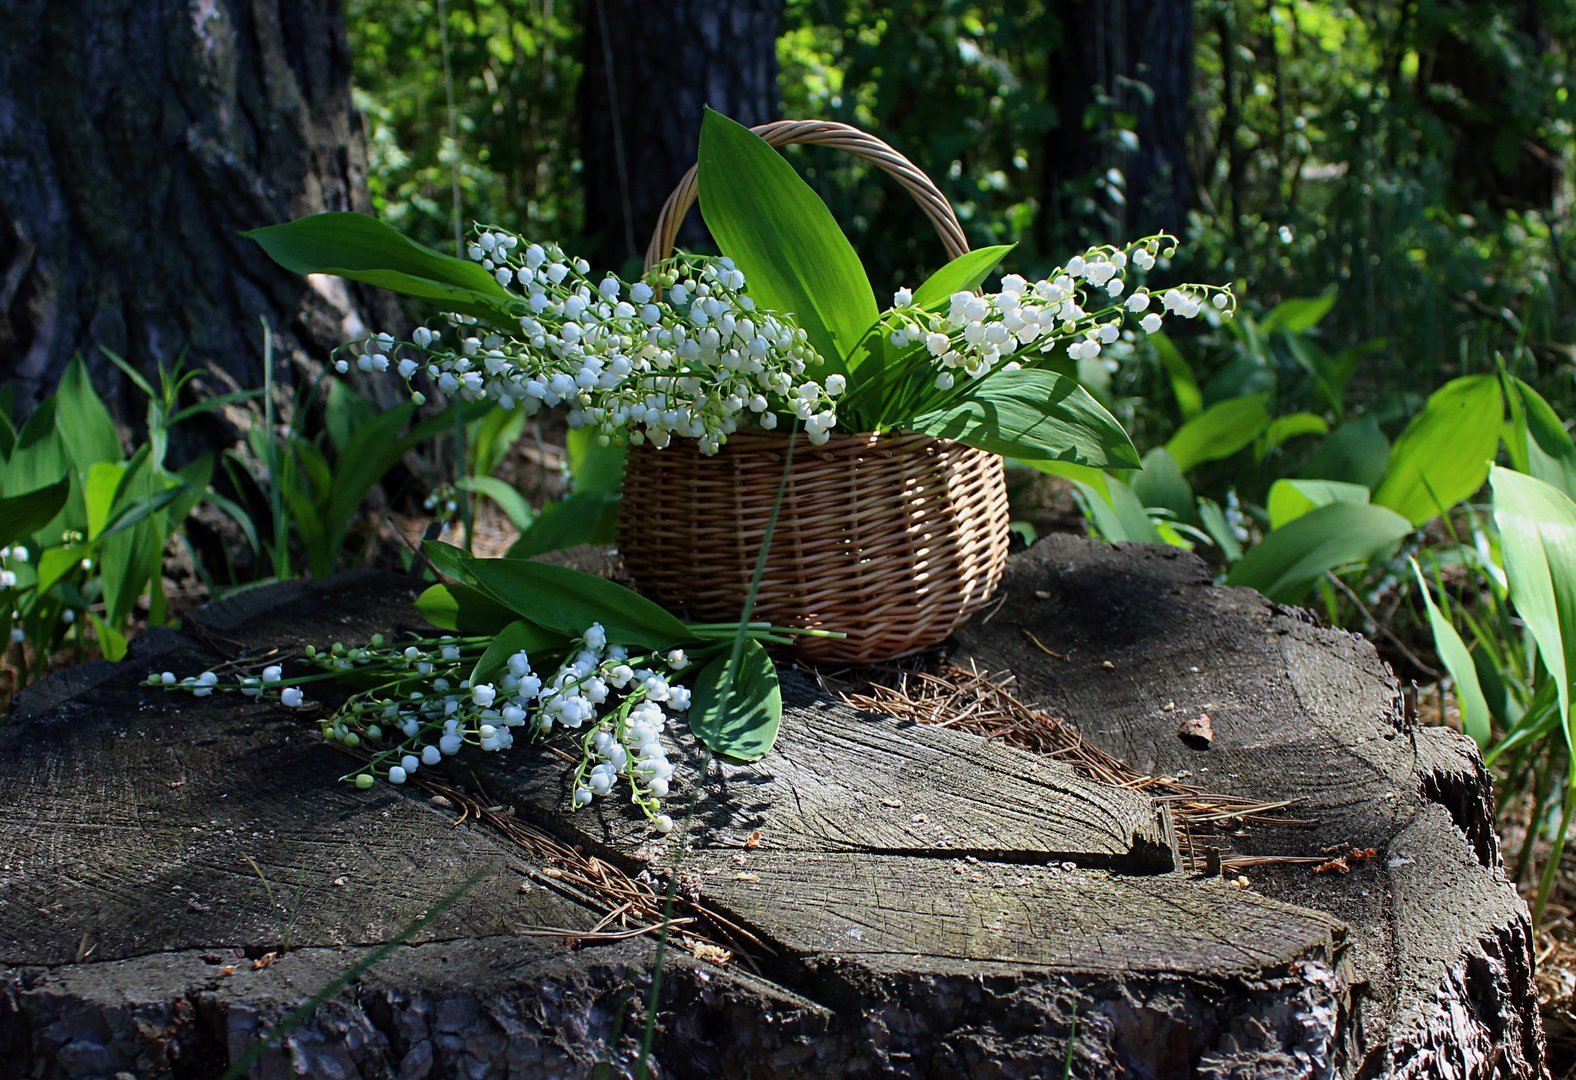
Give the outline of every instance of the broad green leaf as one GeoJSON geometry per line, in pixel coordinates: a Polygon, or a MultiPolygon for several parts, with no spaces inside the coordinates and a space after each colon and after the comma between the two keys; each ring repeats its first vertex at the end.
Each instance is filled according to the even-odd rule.
{"type": "Polygon", "coordinates": [[[457,583],[433,585],[418,596],[415,605],[419,613],[431,624],[441,629],[468,635],[495,634],[517,620],[518,616],[510,609],[479,590],[457,583]]]}
{"type": "Polygon", "coordinates": [[[1281,479],[1272,484],[1267,501],[1271,530],[1278,529],[1318,507],[1338,502],[1367,504],[1370,500],[1370,491],[1364,486],[1333,481],[1294,479],[1281,479]]]}
{"type": "Polygon", "coordinates": [[[512,559],[527,558],[584,544],[604,544],[616,542],[617,520],[621,497],[616,491],[590,489],[577,493],[562,501],[547,504],[538,511],[533,522],[510,548],[507,554],[512,559]]]}
{"type": "MultiPolygon", "coordinates": [[[[1203,401],[1210,406],[1261,395],[1271,398],[1277,390],[1278,382],[1276,370],[1266,359],[1258,355],[1238,355],[1210,376],[1203,388],[1203,401]]],[[[1235,327],[1241,318],[1237,319],[1226,325],[1235,327]]]]}
{"type": "Polygon", "coordinates": [[[116,493],[128,469],[126,464],[108,461],[98,461],[87,467],[83,489],[88,525],[88,540],[96,539],[107,523],[115,498],[116,493]]]}
{"type": "MultiPolygon", "coordinates": [[[[175,483],[152,493],[130,496],[118,502],[105,524],[99,539],[105,539],[135,527],[179,500],[190,492],[189,485],[175,483]]],[[[164,479],[162,483],[172,483],[164,479]]]]}
{"type": "Polygon", "coordinates": [[[84,556],[83,549],[59,547],[46,548],[37,559],[37,570],[38,576],[37,589],[40,594],[45,594],[59,582],[78,569],[84,556]]]}
{"type": "Polygon", "coordinates": [[[481,419],[468,423],[468,453],[470,457],[470,470],[474,476],[490,476],[503,461],[508,451],[522,435],[527,418],[523,409],[516,408],[507,410],[495,406],[488,409],[481,419]]]}
{"type": "Polygon", "coordinates": [[[110,626],[97,614],[90,612],[89,617],[104,658],[110,661],[120,661],[125,657],[128,646],[126,637],[110,626]]]}
{"type": "Polygon", "coordinates": [[[1416,525],[1427,522],[1480,489],[1488,476],[1489,466],[1499,443],[1504,406],[1499,379],[1491,374],[1453,379],[1431,395],[1421,413],[1413,419],[1395,443],[1388,471],[1374,496],[1375,503],[1395,510],[1416,525]]]}
{"type": "Polygon", "coordinates": [[[1537,645],[1539,656],[1557,689],[1561,719],[1568,743],[1571,739],[1571,679],[1576,673],[1576,501],[1546,482],[1495,465],[1491,473],[1495,519],[1499,527],[1504,564],[1510,585],[1510,599],[1537,645]]]}
{"type": "Polygon", "coordinates": [[[438,540],[429,539],[422,542],[422,549],[437,570],[441,573],[462,583],[475,584],[468,564],[470,557],[468,553],[457,547],[438,540]]]}
{"type": "Polygon", "coordinates": [[[622,481],[626,454],[625,448],[617,445],[603,446],[599,444],[596,429],[587,427],[569,430],[567,441],[567,457],[576,492],[594,489],[617,491],[622,481]]]}
{"type": "Polygon", "coordinates": [[[1102,469],[1065,462],[1028,460],[1020,463],[1041,472],[1061,477],[1092,490],[1103,500],[1110,502],[1110,485],[1112,478],[1102,469]]]}
{"type": "Polygon", "coordinates": [[[1028,461],[1051,460],[1098,467],[1133,467],[1139,465],[1138,453],[1118,421],[1074,380],[1047,370],[1023,369],[1016,371],[998,371],[964,387],[948,404],[921,414],[899,426],[917,432],[956,440],[993,453],[1028,461]]]}
{"type": "Polygon", "coordinates": [[[770,657],[758,642],[749,639],[744,645],[737,672],[730,671],[730,657],[725,654],[709,662],[696,677],[688,716],[692,732],[713,751],[739,761],[755,761],[765,756],[774,745],[782,715],[781,689],[770,657]]]}
{"type": "MultiPolygon", "coordinates": [[[[144,513],[143,520],[117,528],[113,523],[101,537],[95,569],[103,586],[106,621],[113,625],[122,625],[131,614],[152,577],[159,572],[165,536],[144,513]]],[[[145,506],[149,503],[145,497],[139,504],[145,506]]]]}
{"type": "Polygon", "coordinates": [[[1306,412],[1298,412],[1275,418],[1263,433],[1263,446],[1266,451],[1280,446],[1290,439],[1315,434],[1327,434],[1329,430],[1327,422],[1321,417],[1315,414],[1306,412]]]}
{"type": "Polygon", "coordinates": [[[84,473],[93,463],[122,461],[124,454],[114,424],[104,404],[92,386],[81,358],[77,355],[68,363],[55,396],[57,401],[56,420],[60,437],[76,469],[84,473]]]}
{"type": "Polygon", "coordinates": [[[504,512],[516,529],[523,530],[529,528],[535,516],[529,504],[517,488],[503,480],[489,476],[470,476],[461,478],[456,485],[460,489],[489,498],[504,512]]]}
{"type": "Polygon", "coordinates": [[[650,600],[612,581],[565,567],[516,559],[470,559],[465,563],[479,586],[521,618],[568,635],[580,635],[594,622],[602,623],[610,643],[661,649],[679,645],[693,637],[685,624],[650,600]]]}
{"type": "Polygon", "coordinates": [[[469,678],[472,686],[490,683],[507,672],[508,661],[521,650],[531,654],[539,650],[562,649],[567,643],[566,637],[524,620],[516,620],[497,632],[492,641],[474,666],[469,678]]]}
{"type": "Polygon", "coordinates": [[[1257,589],[1272,600],[1292,604],[1302,599],[1324,573],[1355,562],[1363,561],[1390,549],[1412,530],[1409,522],[1393,511],[1374,505],[1337,502],[1316,509],[1272,532],[1244,554],[1227,575],[1226,584],[1257,589]]]}
{"type": "Polygon", "coordinates": [[[847,371],[845,362],[879,312],[860,259],[821,200],[784,157],[748,129],[708,107],[704,116],[699,146],[698,187],[702,217],[721,251],[745,274],[747,291],[763,309],[792,314],[825,360],[820,376],[847,371]]]}
{"type": "Polygon", "coordinates": [[[1309,458],[1298,472],[1303,478],[1329,480],[1362,485],[1372,490],[1380,484],[1388,467],[1390,447],[1375,417],[1363,416],[1338,426],[1309,458]]]}
{"type": "Polygon", "coordinates": [[[1228,457],[1254,442],[1271,422],[1267,408],[1268,394],[1256,394],[1248,397],[1229,399],[1213,405],[1182,425],[1166,444],[1166,448],[1184,474],[1206,462],[1228,457]]]}
{"type": "Polygon", "coordinates": [[[1331,309],[1337,298],[1336,293],[1332,292],[1315,297],[1291,298],[1280,302],[1267,314],[1259,325],[1259,331],[1266,335],[1279,331],[1295,334],[1305,333],[1317,325],[1331,309]]]}
{"type": "Polygon", "coordinates": [[[1375,339],[1355,345],[1331,355],[1326,353],[1309,338],[1299,335],[1288,335],[1284,340],[1288,353],[1313,379],[1317,390],[1327,406],[1340,418],[1344,412],[1344,392],[1359,363],[1364,357],[1385,346],[1385,339],[1375,339]]]}
{"type": "Polygon", "coordinates": [[[368,401],[345,381],[340,379],[330,379],[324,409],[324,423],[329,435],[330,443],[337,454],[343,454],[352,442],[354,433],[374,419],[375,413],[368,401]]]}
{"type": "Polygon", "coordinates": [[[505,289],[479,264],[451,257],[410,240],[397,231],[367,215],[333,211],[242,233],[259,244],[277,264],[300,274],[323,273],[351,279],[441,304],[444,308],[486,318],[511,319],[525,308],[521,298],[505,289]]]}
{"type": "Polygon", "coordinates": [[[1201,522],[1228,566],[1240,559],[1243,553],[1241,545],[1230,524],[1223,509],[1215,502],[1206,498],[1199,498],[1198,503],[1198,514],[1201,522]]]}
{"type": "Polygon", "coordinates": [[[1082,494],[1085,509],[1099,535],[1108,542],[1165,543],[1165,539],[1148,515],[1142,502],[1130,487],[1108,476],[1105,497],[1093,486],[1074,480],[1082,494]]]}
{"type": "Polygon", "coordinates": [[[1439,609],[1416,561],[1409,560],[1426,609],[1436,648],[1443,664],[1454,682],[1464,730],[1482,747],[1486,747],[1492,738],[1491,714],[1479,680],[1472,656],[1456,629],[1439,609]]]}
{"type": "Polygon", "coordinates": [[[69,479],[63,478],[52,484],[29,491],[0,498],[0,546],[8,546],[26,539],[56,517],[66,502],[71,486],[69,479]]]}
{"type": "Polygon", "coordinates": [[[1576,498],[1576,445],[1556,412],[1540,394],[1525,382],[1518,378],[1513,380],[1514,396],[1511,401],[1516,422],[1514,426],[1520,437],[1520,450],[1525,459],[1520,468],[1576,498]]]}
{"type": "Polygon", "coordinates": [[[913,294],[912,304],[927,307],[946,302],[955,292],[980,290],[984,281],[1016,244],[990,246],[970,251],[953,259],[930,276],[913,294]]]}
{"type": "Polygon", "coordinates": [[[1159,508],[1169,511],[1176,520],[1191,521],[1194,516],[1195,503],[1192,489],[1175,461],[1164,448],[1155,447],[1143,456],[1141,470],[1131,477],[1130,486],[1145,508],[1159,508]]]}
{"type": "Polygon", "coordinates": [[[177,472],[178,482],[184,486],[184,491],[169,507],[165,515],[163,526],[166,533],[172,533],[179,529],[199,503],[205,501],[211,485],[216,460],[212,454],[206,454],[188,463],[177,472]]]}
{"type": "Polygon", "coordinates": [[[1197,416],[1203,411],[1203,395],[1197,380],[1188,364],[1169,337],[1162,332],[1147,336],[1167,374],[1182,418],[1185,422],[1197,416]]]}
{"type": "Polygon", "coordinates": [[[86,530],[86,517],[80,483],[56,425],[58,411],[56,398],[52,396],[44,400],[21,427],[4,468],[4,492],[27,492],[54,484],[65,476],[73,481],[66,502],[55,517],[33,531],[40,542],[34,546],[47,547],[60,542],[62,532],[67,529],[86,530]]]}

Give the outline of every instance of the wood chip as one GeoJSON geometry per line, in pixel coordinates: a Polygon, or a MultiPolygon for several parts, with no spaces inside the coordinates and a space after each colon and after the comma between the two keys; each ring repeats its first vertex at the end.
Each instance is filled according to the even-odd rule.
{"type": "Polygon", "coordinates": [[[701,940],[693,940],[688,943],[689,950],[697,959],[718,965],[725,965],[733,958],[733,952],[701,940]]]}
{"type": "Polygon", "coordinates": [[[1196,749],[1208,749],[1213,739],[1213,732],[1211,719],[1207,713],[1201,713],[1195,718],[1184,718],[1177,728],[1178,737],[1187,745],[1196,749]]]}

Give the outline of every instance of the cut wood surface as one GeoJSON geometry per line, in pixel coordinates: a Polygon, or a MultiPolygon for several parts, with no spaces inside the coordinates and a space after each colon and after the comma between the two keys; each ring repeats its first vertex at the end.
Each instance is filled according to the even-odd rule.
{"type": "Polygon", "coordinates": [[[589,1075],[599,1060],[632,1073],[660,948],[651,917],[672,883],[677,928],[667,948],[653,1055],[657,1075],[812,1076],[1151,1076],[1541,1076],[1542,1062],[1525,910],[1500,872],[1486,775],[1472,746],[1451,733],[1407,724],[1390,674],[1361,640],[1318,628],[1252,594],[1211,586],[1201,563],[1181,553],[1054,538],[1013,559],[1000,605],[959,634],[957,660],[1017,678],[1014,690],[1136,768],[1266,802],[1290,800],[1285,824],[1257,820],[1205,837],[1225,875],[1182,870],[1171,816],[1139,792],[1098,784],[1062,762],[955,730],[853,711],[806,673],[784,672],[785,716],[778,748],[760,763],[723,764],[683,738],[671,808],[680,826],[662,838],[613,800],[570,814],[564,759],[528,745],[417,774],[442,786],[360,791],[334,781],[355,762],[319,741],[304,716],[240,698],[175,696],[136,685],[149,670],[201,671],[219,659],[414,627],[414,579],[364,574],[259,590],[199,611],[181,631],[142,634],[128,663],[83,665],[30,689],[0,735],[0,781],[9,815],[0,850],[0,1076],[215,1075],[299,1004],[390,940],[404,940],[258,1059],[256,1076],[589,1075]],[[1304,859],[1355,847],[1376,849],[1344,875],[1316,873],[1304,859]],[[1200,750],[1178,737],[1179,717],[1208,712],[1214,737],[1200,750]],[[453,905],[405,937],[426,912],[453,905]]]}

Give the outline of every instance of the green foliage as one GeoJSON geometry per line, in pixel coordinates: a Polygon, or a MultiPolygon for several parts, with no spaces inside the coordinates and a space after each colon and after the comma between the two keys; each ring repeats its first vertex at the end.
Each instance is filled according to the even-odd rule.
{"type": "Polygon", "coordinates": [[[285,269],[301,274],[324,273],[366,283],[439,306],[441,310],[459,312],[502,323],[512,322],[527,311],[520,297],[507,291],[479,263],[445,255],[412,241],[393,228],[367,215],[345,212],[323,213],[243,233],[285,269]]]}
{"type": "Polygon", "coordinates": [[[1076,381],[1044,369],[993,373],[960,389],[949,403],[911,417],[902,427],[927,434],[953,439],[984,450],[1029,461],[1054,460],[1095,467],[1124,467],[1138,464],[1138,456],[1122,426],[1076,381]]]}
{"type": "Polygon", "coordinates": [[[1389,467],[1374,496],[1375,502],[1391,508],[1419,525],[1445,512],[1455,503],[1474,494],[1487,480],[1489,465],[1497,449],[1505,410],[1497,375],[1479,375],[1453,380],[1431,395],[1425,408],[1406,428],[1391,449],[1389,467]]]}
{"type": "MultiPolygon", "coordinates": [[[[1568,744],[1572,739],[1572,678],[1576,676],[1576,502],[1559,490],[1537,479],[1498,467],[1493,472],[1494,509],[1511,600],[1536,644],[1539,657],[1555,687],[1561,723],[1568,744]]],[[[1576,787],[1576,770],[1570,782],[1576,787]]]]}
{"type": "Polygon", "coordinates": [[[581,205],[578,174],[571,150],[578,145],[577,119],[572,104],[580,71],[578,22],[574,5],[541,4],[531,0],[477,0],[473,3],[413,5],[396,0],[350,0],[346,7],[356,104],[365,117],[369,147],[368,183],[376,216],[425,244],[450,250],[455,242],[454,189],[456,181],[464,215],[525,232],[534,227],[567,238],[577,232],[581,205]],[[453,74],[446,86],[441,11],[447,15],[448,70],[453,74]],[[450,89],[454,106],[454,124],[449,123],[450,89]]]}
{"type": "Polygon", "coordinates": [[[514,559],[493,560],[469,559],[466,565],[481,588],[496,600],[537,625],[566,634],[577,633],[593,622],[600,621],[612,640],[653,649],[673,648],[691,637],[684,624],[656,604],[609,580],[555,565],[514,559]]]}
{"type": "Polygon", "coordinates": [[[436,567],[456,580],[428,588],[417,601],[418,610],[439,628],[489,634],[493,638],[473,669],[472,682],[481,682],[502,671],[514,653],[561,650],[594,622],[604,627],[608,641],[657,652],[682,647],[707,663],[698,668],[689,716],[693,733],[714,751],[744,762],[764,757],[775,741],[782,714],[782,700],[776,672],[762,642],[787,640],[763,624],[686,624],[642,596],[607,579],[549,564],[516,559],[479,559],[446,544],[428,540],[422,547],[436,567]]]}
{"type": "Polygon", "coordinates": [[[729,654],[720,654],[703,668],[696,678],[689,718],[692,731],[712,750],[739,761],[757,761],[770,751],[776,738],[782,711],[781,692],[775,668],[765,649],[756,641],[747,641],[737,661],[729,654]]]}
{"type": "Polygon", "coordinates": [[[248,432],[254,461],[269,466],[262,480],[275,497],[289,533],[275,532],[265,544],[270,562],[285,573],[294,564],[292,552],[300,550],[310,574],[323,578],[340,567],[351,528],[365,500],[412,448],[449,429],[454,420],[447,412],[415,423],[416,405],[406,402],[379,414],[343,382],[329,382],[323,431],[309,437],[292,425],[281,433],[257,426],[248,432]]]}
{"type": "Polygon", "coordinates": [[[1298,602],[1325,574],[1392,549],[1412,529],[1406,519],[1381,506],[1350,502],[1333,502],[1310,511],[1271,531],[1237,561],[1224,581],[1229,585],[1254,588],[1276,601],[1298,602]]]}
{"type": "Polygon", "coordinates": [[[702,124],[698,169],[699,200],[704,220],[717,243],[745,275],[751,295],[764,310],[794,314],[831,372],[847,373],[847,359],[878,315],[875,299],[859,257],[820,198],[798,176],[791,165],[757,135],[710,108],[702,124]]]}
{"type": "Polygon", "coordinates": [[[19,685],[42,674],[61,647],[85,648],[89,629],[101,654],[118,660],[127,650],[126,630],[146,596],[145,618],[152,624],[164,623],[168,611],[162,572],[165,549],[199,501],[226,502],[209,490],[215,459],[207,455],[176,471],[164,465],[169,431],[175,424],[237,398],[231,394],[181,409],[177,402],[195,374],[161,371],[157,388],[135,372],[135,381],[148,400],[148,437],[133,453],[126,450],[106,408],[89,381],[79,357],[68,364],[55,394],[46,399],[18,431],[5,422],[8,437],[0,457],[0,490],[10,493],[0,500],[0,567],[10,584],[0,584],[0,647],[13,648],[19,685]]]}

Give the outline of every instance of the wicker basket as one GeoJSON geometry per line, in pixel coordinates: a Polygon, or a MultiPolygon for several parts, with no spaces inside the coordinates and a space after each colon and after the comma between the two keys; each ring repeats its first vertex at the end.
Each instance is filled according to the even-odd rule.
{"type": "MultiPolygon", "coordinates": [[[[628,455],[619,520],[619,545],[626,570],[641,593],[695,620],[724,621],[740,617],[780,484],[784,492],[752,618],[781,625],[841,631],[845,639],[803,638],[795,651],[802,660],[865,663],[894,658],[938,643],[988,599],[1000,581],[1008,545],[1008,506],[1001,458],[951,441],[913,434],[835,434],[820,448],[797,436],[786,484],[782,480],[791,439],[783,432],[739,431],[712,457],[703,456],[689,440],[676,440],[665,450],[632,446],[628,455]]],[[[780,121],[753,129],[774,147],[795,142],[837,146],[871,161],[898,179],[915,197],[953,257],[967,250],[961,227],[946,200],[915,166],[878,139],[845,125],[815,121],[780,121]]],[[[666,257],[697,190],[692,168],[665,205],[646,257],[648,268],[666,257]]]]}

